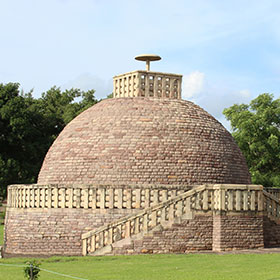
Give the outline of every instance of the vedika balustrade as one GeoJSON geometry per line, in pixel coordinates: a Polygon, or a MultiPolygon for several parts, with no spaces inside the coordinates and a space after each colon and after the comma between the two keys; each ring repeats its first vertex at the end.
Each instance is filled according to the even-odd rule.
{"type": "Polygon", "coordinates": [[[10,185],[8,188],[8,207],[15,208],[72,208],[95,209],[137,209],[146,208],[155,205],[160,202],[165,201],[182,193],[191,188],[190,186],[179,186],[175,187],[159,185],[157,186],[146,186],[142,188],[135,186],[126,187],[122,186],[97,186],[93,185],[75,186],[53,185],[43,185],[35,184],[33,185],[10,185]]]}

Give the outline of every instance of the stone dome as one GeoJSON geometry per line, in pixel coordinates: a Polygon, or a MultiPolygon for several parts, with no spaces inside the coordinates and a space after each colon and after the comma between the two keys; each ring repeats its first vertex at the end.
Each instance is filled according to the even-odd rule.
{"type": "Polygon", "coordinates": [[[104,184],[117,185],[154,184],[181,185],[211,183],[244,184],[250,184],[250,177],[244,157],[231,135],[219,122],[204,110],[191,102],[177,99],[137,98],[116,98],[103,100],[82,113],[69,123],[60,134],[49,150],[44,160],[38,179],[38,184],[104,184]]]}

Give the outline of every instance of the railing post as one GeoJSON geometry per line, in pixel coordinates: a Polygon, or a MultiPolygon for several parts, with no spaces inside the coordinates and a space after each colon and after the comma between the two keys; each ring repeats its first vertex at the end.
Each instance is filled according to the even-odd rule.
{"type": "Polygon", "coordinates": [[[8,193],[7,206],[9,207],[13,207],[12,202],[12,196],[13,198],[12,194],[13,188],[12,187],[8,187],[8,193]]]}
{"type": "Polygon", "coordinates": [[[244,211],[248,211],[248,197],[249,191],[245,190],[243,192],[243,209],[244,211]]]}
{"type": "Polygon", "coordinates": [[[69,195],[69,203],[68,201],[69,208],[73,208],[73,189],[71,186],[71,189],[70,187],[68,191],[69,195]]]}
{"type": "Polygon", "coordinates": [[[162,193],[162,200],[163,202],[168,200],[168,195],[167,190],[163,190],[162,193]]]}
{"type": "Polygon", "coordinates": [[[131,225],[129,219],[125,224],[125,238],[126,238],[130,237],[131,229],[131,225]]]}
{"type": "Polygon", "coordinates": [[[135,219],[135,234],[139,233],[140,232],[139,223],[139,219],[137,216],[135,219]]]}
{"type": "Polygon", "coordinates": [[[111,188],[109,190],[109,208],[112,209],[114,208],[114,190],[115,189],[111,188]]]}
{"type": "Polygon", "coordinates": [[[191,198],[189,197],[187,197],[185,201],[185,213],[190,213],[191,211],[191,198]]]}
{"type": "Polygon", "coordinates": [[[92,209],[96,209],[97,207],[97,189],[96,188],[92,188],[91,192],[92,190],[92,209]]]}
{"type": "Polygon", "coordinates": [[[25,208],[26,206],[26,190],[24,186],[22,188],[22,194],[21,192],[22,196],[21,199],[22,197],[22,208],[25,208]]]}
{"type": "Polygon", "coordinates": [[[258,211],[263,211],[264,202],[263,195],[263,191],[258,191],[258,211]]]}
{"type": "Polygon", "coordinates": [[[102,248],[104,245],[104,231],[103,231],[99,233],[99,248],[102,248]]]}
{"type": "Polygon", "coordinates": [[[240,190],[236,190],[236,204],[235,209],[236,211],[240,211],[241,209],[241,191],[240,190]]]}
{"type": "Polygon", "coordinates": [[[105,189],[103,188],[101,188],[100,193],[100,208],[103,209],[105,208],[105,189]]]}
{"type": "Polygon", "coordinates": [[[58,185],[54,186],[54,208],[58,208],[58,186],[56,186],[58,185]]]}
{"type": "Polygon", "coordinates": [[[136,208],[141,208],[141,189],[136,189],[135,198],[135,208],[138,209],[136,208]]]}
{"type": "Polygon", "coordinates": [[[256,206],[255,208],[256,196],[256,192],[255,191],[251,191],[250,200],[251,204],[250,202],[250,209],[251,211],[255,211],[256,206]]]}
{"type": "Polygon", "coordinates": [[[206,188],[203,192],[203,210],[208,210],[208,191],[206,188]]]}
{"type": "Polygon", "coordinates": [[[91,243],[90,248],[90,252],[94,252],[96,249],[96,235],[94,235],[96,234],[92,235],[90,242],[91,241],[90,245],[91,243]]]}
{"type": "Polygon", "coordinates": [[[34,186],[32,186],[31,191],[31,207],[34,208],[35,208],[35,190],[34,186]]]}
{"type": "Polygon", "coordinates": [[[50,185],[48,188],[48,202],[47,207],[50,208],[52,207],[52,188],[50,185]]]}
{"type": "Polygon", "coordinates": [[[131,189],[127,189],[127,196],[126,207],[127,209],[131,209],[132,203],[132,190],[131,189]]]}
{"type": "Polygon", "coordinates": [[[66,191],[64,187],[62,187],[61,190],[61,208],[65,208],[66,206],[66,191]]]}
{"type": "Polygon", "coordinates": [[[121,188],[117,190],[118,194],[118,209],[122,209],[123,207],[123,191],[121,188]]]}
{"type": "Polygon", "coordinates": [[[159,193],[157,192],[160,192],[156,189],[157,190],[153,190],[153,205],[157,205],[159,202],[159,193]]]}
{"type": "Polygon", "coordinates": [[[89,201],[89,191],[88,187],[87,187],[83,189],[83,199],[84,197],[83,202],[84,203],[83,206],[84,209],[88,209],[89,201]]]}
{"type": "Polygon", "coordinates": [[[227,192],[228,198],[228,210],[231,211],[233,210],[233,191],[232,190],[228,190],[227,192]]]}
{"type": "Polygon", "coordinates": [[[174,205],[172,202],[169,206],[168,216],[168,220],[173,223],[174,219],[174,205]]]}
{"type": "Polygon", "coordinates": [[[150,206],[150,189],[146,189],[145,192],[145,208],[151,207],[150,206]]]}
{"type": "Polygon", "coordinates": [[[74,191],[76,195],[75,203],[75,207],[78,208],[82,207],[81,206],[81,189],[79,186],[78,188],[74,188],[74,191]]]}
{"type": "Polygon", "coordinates": [[[156,211],[152,211],[151,216],[151,227],[155,227],[157,224],[157,215],[156,211]]]}
{"type": "Polygon", "coordinates": [[[108,229],[108,244],[112,244],[113,242],[113,228],[112,227],[108,229]]]}
{"type": "Polygon", "coordinates": [[[182,200],[179,200],[176,205],[176,216],[179,217],[183,214],[183,204],[182,200]]]}
{"type": "Polygon", "coordinates": [[[161,222],[165,222],[166,220],[166,206],[164,206],[161,210],[161,222]]]}
{"type": "Polygon", "coordinates": [[[86,238],[82,240],[82,252],[83,256],[86,256],[87,254],[87,238],[86,238]]]}
{"type": "Polygon", "coordinates": [[[148,231],[148,215],[146,212],[143,217],[143,231],[146,232],[148,231]]]}

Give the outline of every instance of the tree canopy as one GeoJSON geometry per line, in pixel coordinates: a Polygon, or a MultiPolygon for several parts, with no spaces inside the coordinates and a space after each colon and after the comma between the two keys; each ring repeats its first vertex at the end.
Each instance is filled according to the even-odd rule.
{"type": "Polygon", "coordinates": [[[255,99],[251,101],[249,105],[243,104],[238,105],[236,104],[224,110],[224,114],[229,121],[230,121],[233,132],[232,134],[243,153],[247,161],[252,178],[252,182],[256,184],[261,184],[267,187],[280,187],[280,99],[274,100],[272,94],[265,93],[260,95],[255,99]]]}
{"type": "Polygon", "coordinates": [[[0,84],[0,195],[5,196],[7,185],[18,183],[31,183],[35,182],[46,153],[54,140],[65,126],[69,122],[82,111],[97,103],[97,101],[94,95],[94,90],[90,90],[85,92],[78,89],[72,89],[63,91],[59,88],[53,87],[36,100],[32,95],[32,91],[26,94],[20,92],[18,83],[10,83],[6,84],[0,84]]]}

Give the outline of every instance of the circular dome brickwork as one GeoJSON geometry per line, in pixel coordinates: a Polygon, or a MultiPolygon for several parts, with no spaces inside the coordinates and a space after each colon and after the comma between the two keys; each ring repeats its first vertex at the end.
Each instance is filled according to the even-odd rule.
{"type": "Polygon", "coordinates": [[[228,131],[215,119],[209,114],[198,106],[189,101],[164,99],[132,98],[118,98],[116,99],[107,99],[93,106],[82,113],[67,125],[52,145],[46,156],[38,178],[38,184],[109,184],[113,185],[128,184],[170,184],[179,185],[209,183],[250,184],[250,177],[244,157],[228,131]]]}

